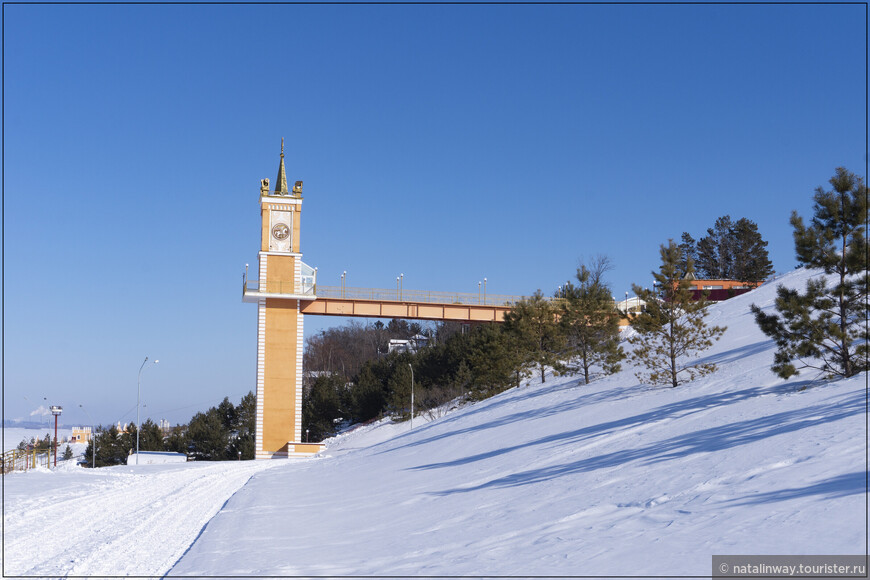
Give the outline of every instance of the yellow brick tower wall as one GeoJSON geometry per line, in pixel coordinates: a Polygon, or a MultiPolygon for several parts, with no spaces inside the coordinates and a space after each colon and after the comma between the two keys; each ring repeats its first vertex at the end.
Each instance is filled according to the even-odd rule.
{"type": "Polygon", "coordinates": [[[302,200],[300,196],[275,195],[270,193],[261,196],[261,249],[259,257],[259,286],[262,293],[285,295],[280,298],[260,298],[258,304],[257,422],[256,459],[283,457],[296,454],[294,443],[301,441],[301,399],[303,316],[300,311],[299,300],[288,297],[301,293],[301,254],[299,250],[299,226],[302,200]],[[277,242],[271,231],[276,222],[290,226],[289,244],[277,242]]]}

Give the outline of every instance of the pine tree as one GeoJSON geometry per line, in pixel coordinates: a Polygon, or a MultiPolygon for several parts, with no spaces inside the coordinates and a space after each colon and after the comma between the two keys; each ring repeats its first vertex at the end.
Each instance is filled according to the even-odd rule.
{"type": "MultiPolygon", "coordinates": [[[[164,450],[163,435],[158,425],[148,417],[141,425],[141,429],[139,433],[139,447],[141,451],[160,451],[164,450]]],[[[135,446],[135,425],[132,425],[132,438],[135,446]]]]}
{"type": "Polygon", "coordinates": [[[374,362],[364,364],[354,382],[354,387],[351,393],[351,405],[350,414],[353,419],[360,422],[364,422],[378,417],[383,410],[386,403],[386,390],[384,384],[377,375],[373,367],[374,362]]]}
{"type": "Polygon", "coordinates": [[[320,441],[335,434],[336,430],[336,421],[342,417],[343,413],[341,406],[340,393],[344,385],[343,375],[325,374],[317,377],[308,395],[303,402],[302,419],[304,428],[309,430],[308,436],[310,441],[320,441]]]}
{"type": "Polygon", "coordinates": [[[399,353],[397,352],[388,357],[391,373],[387,381],[388,397],[388,409],[395,415],[403,419],[410,419],[411,397],[411,385],[412,375],[409,366],[413,360],[413,355],[407,352],[399,353]]]}
{"type": "MultiPolygon", "coordinates": [[[[729,215],[726,215],[716,219],[712,232],[717,245],[717,250],[719,262],[718,267],[718,274],[717,278],[728,279],[732,277],[734,254],[733,223],[729,215]]],[[[708,234],[712,231],[708,229],[708,234]]]]}
{"type": "MultiPolygon", "coordinates": [[[[766,248],[767,244],[760,235],[757,224],[744,217],[735,222],[727,215],[717,218],[713,228],[707,228],[707,235],[698,241],[695,255],[691,256],[694,260],[695,273],[702,279],[722,279],[756,283],[761,282],[774,273],[766,248]]],[[[679,246],[684,254],[681,271],[685,275],[685,253],[689,247],[686,237],[691,241],[691,236],[684,232],[683,243],[679,246]]]]}
{"type": "Polygon", "coordinates": [[[234,429],[236,433],[236,437],[231,448],[231,456],[235,453],[238,457],[238,452],[241,451],[241,459],[247,460],[255,458],[256,412],[256,397],[253,391],[249,391],[235,408],[235,420],[234,429]]]}
{"type": "Polygon", "coordinates": [[[819,268],[829,275],[836,275],[835,285],[830,289],[825,278],[817,277],[808,281],[805,294],[778,285],[775,306],[779,314],[766,314],[757,305],[751,305],[757,323],[763,332],[774,339],[778,349],[774,357],[773,371],[783,378],[798,374],[800,368],[814,368],[831,377],[850,377],[868,369],[868,354],[866,321],[868,314],[868,250],[865,236],[867,221],[867,189],[862,178],[839,166],[829,182],[833,189],[829,192],[818,186],[814,196],[814,215],[808,228],[796,211],[791,215],[797,258],[800,264],[809,268],[819,268]],[[800,367],[795,366],[795,361],[800,361],[800,367]]]}
{"type": "Polygon", "coordinates": [[[39,451],[44,451],[53,449],[53,441],[51,435],[48,433],[46,433],[45,437],[41,440],[36,441],[35,449],[39,451]]]}
{"type": "Polygon", "coordinates": [[[67,444],[63,453],[62,459],[64,460],[68,460],[72,458],[73,456],[73,452],[69,444],[67,444]]]}
{"type": "Polygon", "coordinates": [[[96,445],[96,467],[124,464],[131,448],[127,441],[123,440],[116,426],[112,425],[107,429],[98,426],[91,444],[90,444],[86,453],[86,458],[90,463],[93,459],[92,456],[94,442],[96,445]]]}
{"type": "Polygon", "coordinates": [[[472,388],[471,397],[475,399],[482,399],[498,393],[518,383],[517,374],[523,363],[518,357],[519,348],[513,335],[501,325],[488,324],[479,326],[472,331],[466,353],[472,376],[472,388]]]}
{"type": "Polygon", "coordinates": [[[192,417],[187,430],[187,439],[191,455],[197,460],[208,460],[217,461],[229,458],[228,454],[229,434],[224,428],[221,417],[216,408],[212,407],[206,412],[199,412],[192,417]]]}
{"type": "Polygon", "coordinates": [[[639,333],[628,341],[636,347],[632,354],[632,360],[644,366],[648,372],[637,372],[638,380],[658,384],[670,383],[673,388],[680,384],[681,375],[685,374],[689,380],[714,372],[716,368],[712,363],[691,362],[690,358],[712,346],[713,340],[718,340],[725,331],[725,327],[707,326],[704,320],[708,303],[704,296],[695,301],[690,282],[679,275],[680,250],[671,239],[667,247],[662,245],[660,251],[662,263],[659,272],[652,272],[661,290],[661,297],[656,296],[654,292],[634,285],[633,290],[646,304],[645,311],[632,317],[631,326],[639,333]]]}
{"type": "Polygon", "coordinates": [[[504,315],[504,327],[515,336],[524,362],[523,366],[538,366],[540,373],[541,383],[545,382],[545,367],[550,366],[557,370],[561,368],[561,359],[564,349],[564,334],[558,323],[558,308],[550,301],[545,299],[539,289],[531,298],[517,302],[511,310],[504,315]]]}
{"type": "MultiPolygon", "coordinates": [[[[167,451],[186,454],[190,451],[186,435],[186,427],[177,424],[171,431],[164,441],[164,449],[167,451]]],[[[249,459],[253,459],[252,455],[249,459]]]]}
{"type": "Polygon", "coordinates": [[[625,356],[619,344],[618,314],[615,307],[610,289],[603,280],[603,274],[611,268],[608,258],[600,256],[592,261],[589,267],[582,263],[577,272],[578,285],[569,283],[563,288],[560,315],[560,322],[567,341],[567,353],[573,356],[578,370],[582,371],[586,385],[590,383],[590,372],[593,366],[600,367],[603,374],[611,374],[620,371],[619,361],[625,356]]]}
{"type": "Polygon", "coordinates": [[[681,243],[678,245],[681,253],[680,272],[681,277],[686,275],[689,271],[689,264],[697,261],[698,257],[698,253],[696,241],[694,239],[688,232],[683,232],[681,238],[681,243]]]}
{"type": "Polygon", "coordinates": [[[759,233],[757,224],[746,218],[742,218],[733,225],[731,231],[733,255],[731,262],[731,271],[727,273],[727,278],[755,284],[762,282],[774,273],[773,267],[768,255],[767,248],[768,242],[764,241],[759,233]]]}
{"type": "Polygon", "coordinates": [[[709,236],[705,236],[698,241],[697,250],[697,260],[694,265],[697,276],[704,279],[719,279],[718,270],[719,264],[718,245],[713,238],[709,236]]]}

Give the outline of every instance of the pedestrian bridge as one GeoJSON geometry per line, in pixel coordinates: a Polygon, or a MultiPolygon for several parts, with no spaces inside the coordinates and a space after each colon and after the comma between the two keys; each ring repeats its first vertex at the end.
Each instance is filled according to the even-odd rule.
{"type": "Polygon", "coordinates": [[[516,303],[529,297],[521,296],[411,290],[398,289],[380,289],[317,285],[313,284],[299,288],[291,284],[269,281],[264,284],[246,280],[243,286],[243,299],[248,302],[255,302],[261,298],[277,300],[286,299],[300,300],[300,313],[304,314],[378,318],[397,318],[442,321],[481,322],[503,322],[505,313],[516,303]]]}

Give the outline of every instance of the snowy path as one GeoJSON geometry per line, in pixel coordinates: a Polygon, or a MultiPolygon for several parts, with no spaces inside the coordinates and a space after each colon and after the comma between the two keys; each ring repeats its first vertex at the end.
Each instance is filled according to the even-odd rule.
{"type": "Polygon", "coordinates": [[[5,542],[3,558],[3,575],[35,575],[56,577],[74,575],[120,575],[159,576],[166,573],[196,539],[205,524],[218,512],[228,499],[256,473],[275,466],[273,462],[249,462],[182,464],[177,467],[161,466],[120,467],[93,471],[80,468],[73,479],[65,478],[70,485],[61,489],[53,488],[50,493],[39,493],[46,483],[62,474],[49,472],[27,474],[27,486],[21,476],[8,476],[5,482],[5,542]]]}

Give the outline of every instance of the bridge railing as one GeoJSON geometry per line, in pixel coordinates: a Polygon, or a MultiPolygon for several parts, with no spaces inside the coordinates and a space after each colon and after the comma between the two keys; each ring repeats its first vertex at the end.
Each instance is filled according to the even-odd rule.
{"type": "Polygon", "coordinates": [[[451,292],[396,289],[383,289],[327,286],[317,285],[315,291],[318,298],[348,299],[365,300],[425,303],[509,306],[529,297],[522,296],[451,292]]]}
{"type": "Polygon", "coordinates": [[[303,283],[301,288],[297,287],[292,281],[269,281],[265,284],[261,284],[257,281],[243,280],[243,294],[250,292],[258,293],[281,294],[314,295],[315,284],[311,283],[303,283]]]}
{"type": "MultiPolygon", "coordinates": [[[[468,293],[420,290],[388,289],[330,286],[308,283],[303,284],[302,291],[291,281],[270,281],[263,285],[257,281],[243,279],[243,295],[249,293],[310,295],[320,298],[427,303],[499,306],[511,306],[520,301],[531,298],[527,296],[483,293],[468,293]]],[[[545,297],[546,300],[559,302],[558,298],[545,297]]]]}

